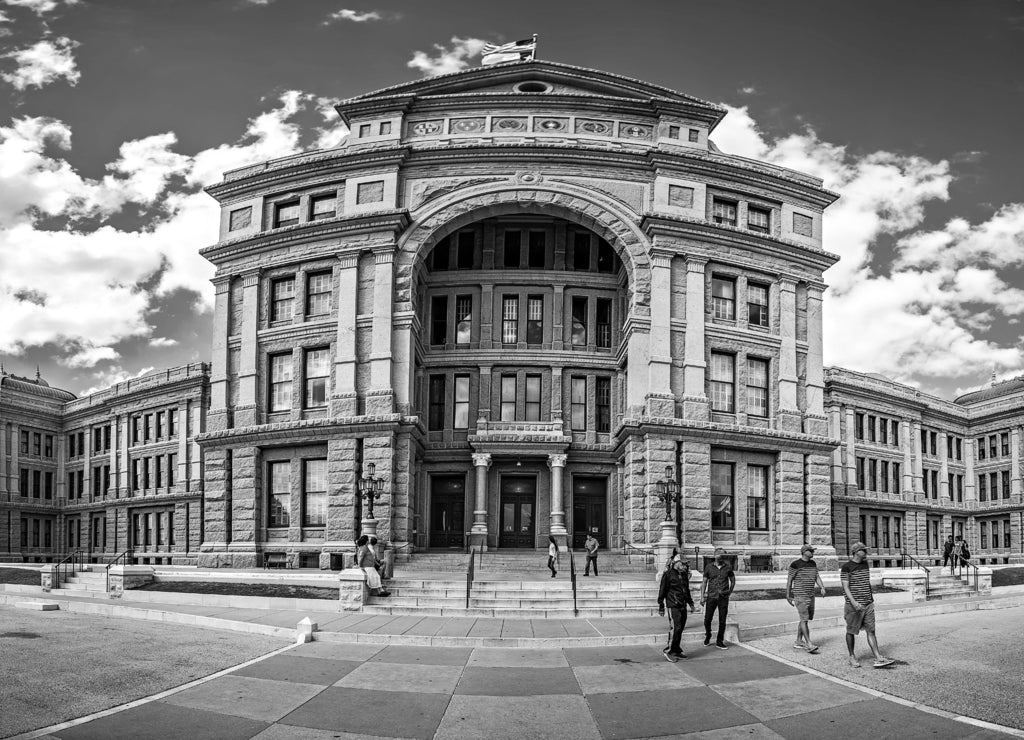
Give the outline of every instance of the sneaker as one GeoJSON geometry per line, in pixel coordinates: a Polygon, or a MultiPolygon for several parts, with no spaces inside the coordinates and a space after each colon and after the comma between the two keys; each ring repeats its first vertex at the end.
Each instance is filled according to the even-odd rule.
{"type": "Polygon", "coordinates": [[[852,668],[861,668],[860,662],[855,658],[851,656],[849,659],[849,666],[852,668]]]}
{"type": "Polygon", "coordinates": [[[678,658],[676,654],[669,652],[665,652],[664,654],[666,658],[669,662],[674,663],[678,662],[678,658]]]}
{"type": "Polygon", "coordinates": [[[883,657],[882,658],[875,660],[872,667],[875,668],[883,668],[891,666],[897,661],[889,658],[883,657]]]}
{"type": "Polygon", "coordinates": [[[801,642],[798,642],[793,645],[794,650],[795,649],[801,650],[805,650],[807,649],[805,644],[801,642]]]}
{"type": "Polygon", "coordinates": [[[682,659],[687,659],[687,655],[681,652],[675,653],[675,657],[682,659]]]}
{"type": "Polygon", "coordinates": [[[584,577],[589,577],[590,574],[588,573],[583,573],[584,577]]]}
{"type": "Polygon", "coordinates": [[[670,646],[666,646],[666,647],[662,649],[663,654],[668,654],[670,651],[670,646]]]}
{"type": "Polygon", "coordinates": [[[391,596],[391,592],[383,591],[378,594],[378,596],[383,597],[387,597],[391,596]]]}
{"type": "Polygon", "coordinates": [[[703,644],[706,646],[710,645],[711,639],[711,638],[710,634],[709,634],[705,636],[705,638],[703,644]]]}
{"type": "Polygon", "coordinates": [[[728,646],[721,642],[715,642],[715,647],[722,650],[728,650],[729,648],[728,646]]]}
{"type": "Polygon", "coordinates": [[[813,645],[807,645],[805,648],[807,653],[811,654],[815,654],[819,650],[819,646],[815,645],[811,644],[813,645]]]}

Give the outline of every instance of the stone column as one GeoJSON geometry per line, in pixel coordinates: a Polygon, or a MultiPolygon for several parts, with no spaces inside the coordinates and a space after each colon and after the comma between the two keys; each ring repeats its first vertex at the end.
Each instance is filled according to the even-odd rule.
{"type": "Polygon", "coordinates": [[[490,454],[474,453],[472,459],[476,472],[475,489],[474,522],[471,528],[470,541],[470,546],[479,546],[486,550],[488,532],[487,521],[487,503],[488,471],[491,465],[492,459],[490,454]]]}
{"type": "Polygon", "coordinates": [[[215,449],[205,452],[204,483],[205,492],[202,510],[203,522],[203,539],[198,560],[199,567],[215,567],[230,566],[230,561],[224,554],[229,537],[231,488],[229,451],[225,449],[215,449]]]}
{"type": "Polygon", "coordinates": [[[337,255],[338,295],[337,326],[335,346],[334,380],[331,399],[331,413],[333,417],[350,416],[357,416],[356,366],[357,362],[356,327],[358,282],[358,252],[337,255]]]}
{"type": "MultiPolygon", "coordinates": [[[[945,501],[950,500],[953,491],[950,490],[948,482],[949,464],[948,465],[947,434],[939,431],[937,440],[940,466],[938,492],[938,497],[940,501],[945,501]]],[[[945,521],[944,522],[944,531],[947,529],[945,521]]]]}
{"type": "Polygon", "coordinates": [[[791,552],[799,557],[799,550],[804,538],[804,462],[802,453],[783,450],[778,453],[775,475],[775,504],[776,510],[775,519],[778,524],[777,542],[782,550],[783,559],[791,552]]]}
{"type": "Polygon", "coordinates": [[[909,419],[901,419],[899,425],[901,446],[903,451],[903,456],[901,490],[901,495],[906,496],[913,496],[914,492],[913,485],[914,478],[913,468],[912,445],[914,444],[913,437],[913,431],[909,419]]]}
{"type": "Polygon", "coordinates": [[[394,393],[392,385],[392,351],[391,347],[394,277],[393,272],[394,246],[374,250],[374,299],[372,325],[372,338],[370,359],[370,388],[366,402],[366,412],[372,415],[393,413],[394,393]]]}
{"type": "Polygon", "coordinates": [[[257,494],[260,477],[258,473],[259,456],[257,447],[248,446],[230,449],[229,453],[231,457],[231,489],[229,543],[228,548],[231,554],[231,568],[257,568],[256,546],[257,534],[263,520],[261,513],[260,498],[257,494]]]}
{"type": "Polygon", "coordinates": [[[1010,493],[1014,503],[1020,503],[1018,499],[1021,495],[1020,445],[1021,444],[1020,425],[1013,425],[1010,431],[1011,455],[1010,493]]]}
{"type": "Polygon", "coordinates": [[[371,462],[375,464],[375,476],[385,479],[384,496],[376,500],[374,507],[374,520],[367,519],[368,509],[364,501],[363,507],[362,534],[375,534],[382,543],[392,541],[393,537],[391,527],[393,500],[395,494],[396,478],[395,473],[396,441],[393,435],[384,434],[376,437],[368,437],[363,440],[363,454],[362,465],[365,470],[371,462]]]}
{"type": "MultiPolygon", "coordinates": [[[[552,349],[557,350],[563,349],[565,345],[565,340],[563,318],[568,312],[565,302],[564,285],[555,285],[553,290],[552,321],[552,332],[551,339],[552,349]]],[[[493,321],[494,329],[492,340],[497,346],[501,341],[500,312],[497,320],[493,321]]]]}
{"type": "Polygon", "coordinates": [[[856,449],[855,430],[856,416],[854,408],[846,407],[845,460],[846,476],[845,480],[846,490],[848,491],[856,489],[857,485],[856,472],[856,449]]]}
{"type": "Polygon", "coordinates": [[[672,363],[671,350],[672,276],[671,271],[672,253],[656,250],[651,254],[651,325],[649,339],[648,383],[646,405],[647,414],[652,417],[666,417],[670,418],[675,416],[675,400],[671,390],[671,373],[672,363]]]}
{"type": "Polygon", "coordinates": [[[260,270],[252,270],[242,274],[243,306],[238,381],[239,386],[238,405],[234,410],[233,419],[233,426],[237,427],[255,425],[257,417],[257,380],[258,352],[257,333],[259,317],[259,292],[260,270]]]}
{"type": "Polygon", "coordinates": [[[921,441],[921,423],[916,421],[911,424],[911,443],[913,446],[914,459],[913,460],[913,491],[915,495],[923,493],[923,451],[921,441]]]}
{"type": "MultiPolygon", "coordinates": [[[[11,425],[10,448],[11,446],[10,484],[8,489],[12,496],[21,495],[20,484],[20,429],[17,423],[11,425]]],[[[65,474],[61,467],[67,458],[59,444],[66,441],[66,434],[58,434],[58,479],[55,494],[64,486],[65,474]]]]}
{"type": "Polygon", "coordinates": [[[807,289],[807,345],[806,374],[807,414],[819,416],[824,414],[823,400],[824,386],[822,319],[822,296],[825,286],[811,283],[807,289]]]}
{"type": "Polygon", "coordinates": [[[6,447],[7,449],[6,424],[0,421],[0,497],[4,497],[8,490],[8,473],[6,447]]]}
{"type": "Polygon", "coordinates": [[[842,442],[843,438],[841,425],[842,411],[838,405],[829,406],[829,436],[833,439],[838,440],[842,443],[832,451],[832,489],[838,492],[843,491],[844,473],[843,446],[842,442]]]}
{"type": "Polygon", "coordinates": [[[548,454],[548,465],[551,471],[551,499],[550,534],[555,537],[561,550],[567,545],[567,533],[565,525],[565,515],[563,507],[563,475],[568,455],[562,454],[548,454]]]}
{"type": "MultiPolygon", "coordinates": [[[[86,498],[89,502],[93,502],[92,475],[91,459],[94,441],[95,428],[91,426],[86,427],[84,457],[83,464],[84,490],[86,498]]],[[[154,479],[152,487],[156,488],[156,483],[154,479]]]]}
{"type": "Polygon", "coordinates": [[[119,427],[119,421],[120,417],[116,416],[110,417],[111,437],[111,444],[109,454],[109,489],[115,499],[118,497],[118,483],[119,465],[123,464],[118,453],[119,427]]]}
{"type": "Polygon", "coordinates": [[[684,388],[683,409],[685,418],[708,420],[710,412],[705,389],[705,373],[707,365],[705,354],[705,268],[708,260],[689,257],[686,260],[686,274],[684,360],[684,388]]]}
{"type": "Polygon", "coordinates": [[[231,277],[220,276],[213,279],[215,290],[215,301],[213,322],[210,391],[209,423],[212,430],[222,430],[228,428],[228,390],[229,386],[228,369],[228,346],[230,306],[230,291],[231,277]]]}
{"type": "Polygon", "coordinates": [[[330,552],[347,552],[351,550],[355,536],[354,517],[357,489],[356,473],[357,441],[353,438],[332,438],[327,440],[328,482],[324,552],[321,557],[320,568],[325,569],[330,567],[330,552]]]}
{"type": "Polygon", "coordinates": [[[551,378],[551,420],[560,422],[564,420],[563,404],[563,368],[559,366],[553,366],[551,378]]]}
{"type": "Polygon", "coordinates": [[[783,278],[779,280],[780,302],[779,314],[780,330],[779,378],[778,385],[779,394],[778,415],[778,425],[782,430],[797,432],[801,430],[797,397],[796,318],[796,281],[789,278],[783,278]]]}

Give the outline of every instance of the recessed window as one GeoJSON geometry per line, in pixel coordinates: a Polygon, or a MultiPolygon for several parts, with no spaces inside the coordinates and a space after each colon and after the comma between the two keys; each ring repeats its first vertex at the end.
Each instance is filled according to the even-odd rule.
{"type": "Polygon", "coordinates": [[[517,92],[526,93],[545,93],[551,91],[553,88],[546,83],[538,81],[527,81],[515,85],[513,89],[517,92]]]}
{"type": "Polygon", "coordinates": [[[311,220],[316,220],[332,218],[336,215],[336,198],[333,194],[331,195],[316,196],[311,199],[310,216],[311,220]]]}
{"type": "Polygon", "coordinates": [[[712,352],[711,356],[710,383],[711,409],[718,412],[733,413],[735,409],[735,358],[732,354],[716,353],[712,352]]]}
{"type": "Polygon", "coordinates": [[[510,374],[500,376],[500,407],[499,409],[501,421],[514,421],[516,417],[516,390],[517,380],[516,375],[510,374]]]}
{"type": "Polygon", "coordinates": [[[714,223],[733,226],[737,225],[737,202],[715,198],[713,199],[712,218],[714,223]]]}
{"type": "Polygon", "coordinates": [[[454,390],[453,429],[467,429],[469,425],[470,383],[470,375],[454,375],[454,390]]]}
{"type": "Polygon", "coordinates": [[[502,297],[502,344],[514,344],[518,342],[519,297],[512,295],[506,295],[502,297]]]}
{"type": "Polygon", "coordinates": [[[392,125],[390,121],[386,121],[380,123],[379,133],[381,136],[390,135],[392,129],[392,125]]]}
{"type": "Polygon", "coordinates": [[[596,423],[596,431],[600,433],[606,433],[610,431],[611,421],[611,405],[610,401],[611,389],[611,379],[606,377],[598,377],[595,382],[595,401],[596,423]]]}
{"type": "Polygon", "coordinates": [[[443,430],[444,426],[445,396],[445,375],[431,375],[429,380],[428,399],[428,430],[433,431],[443,430]]]}
{"type": "Polygon", "coordinates": [[[755,283],[748,283],[748,323],[752,326],[767,327],[769,324],[769,310],[768,303],[769,289],[767,285],[755,283]]]}
{"type": "Polygon", "coordinates": [[[712,316],[716,319],[731,321],[735,319],[735,280],[731,278],[712,276],[712,316]]]}
{"type": "Polygon", "coordinates": [[[574,238],[573,255],[573,270],[586,271],[590,269],[590,241],[591,243],[590,235],[586,233],[576,233],[574,238]]]}
{"type": "Polygon", "coordinates": [[[455,304],[456,308],[455,322],[455,340],[457,344],[469,344],[471,340],[473,313],[473,301],[471,295],[457,295],[455,304]]]}
{"type": "Polygon", "coordinates": [[[529,231],[528,258],[528,266],[533,269],[544,269],[546,262],[546,233],[542,231],[529,231]]]}
{"type": "Polygon", "coordinates": [[[521,263],[521,232],[517,231],[506,231],[504,237],[503,262],[503,266],[507,268],[518,268],[521,263]]]}
{"type": "Polygon", "coordinates": [[[543,341],[543,296],[537,295],[528,295],[527,300],[527,344],[541,344],[543,341]]]}
{"type": "Polygon", "coordinates": [[[327,461],[322,459],[304,461],[303,491],[303,527],[321,527],[325,525],[326,517],[327,482],[327,461]]]}
{"type": "Polygon", "coordinates": [[[759,530],[763,531],[768,529],[768,494],[769,468],[765,466],[759,466],[749,465],[747,469],[747,488],[748,530],[759,530]]]}
{"type": "Polygon", "coordinates": [[[332,272],[327,272],[310,273],[307,278],[307,296],[306,315],[311,316],[329,315],[332,287],[332,272]]]}
{"type": "Polygon", "coordinates": [[[668,129],[668,137],[673,139],[677,139],[681,138],[681,126],[670,125],[668,129]]]}
{"type": "Polygon", "coordinates": [[[751,416],[768,417],[768,360],[748,358],[747,363],[747,411],[751,416]]]}
{"type": "Polygon", "coordinates": [[[447,341],[448,313],[447,307],[448,305],[448,297],[443,295],[441,296],[434,296],[431,300],[431,337],[430,341],[432,345],[444,345],[447,341]]]}
{"type": "Polygon", "coordinates": [[[305,357],[305,408],[321,408],[327,406],[327,388],[330,371],[330,353],[327,348],[307,350],[305,357]]]}
{"type": "Polygon", "coordinates": [[[571,300],[571,345],[574,347],[586,347],[588,340],[587,323],[588,305],[588,301],[587,297],[581,296],[573,296],[571,300]]]}
{"type": "Polygon", "coordinates": [[[586,431],[586,410],[587,382],[585,377],[571,377],[571,429],[574,431],[586,431]]]}
{"type": "Polygon", "coordinates": [[[251,224],[252,210],[251,206],[232,210],[229,215],[229,230],[232,231],[248,228],[251,224]]]}
{"type": "Polygon", "coordinates": [[[268,480],[268,527],[277,528],[284,528],[289,526],[290,520],[290,462],[285,462],[269,463],[268,480]]]}
{"type": "Polygon", "coordinates": [[[711,462],[711,521],[712,529],[734,529],[734,471],[732,463],[711,462]]]}
{"type": "Polygon", "coordinates": [[[299,220],[299,201],[293,201],[291,202],[278,204],[275,209],[275,217],[274,226],[278,228],[298,224],[299,220]]]}
{"type": "Polygon", "coordinates": [[[539,421],[541,408],[541,388],[542,376],[538,375],[527,375],[526,380],[525,417],[526,421],[539,421]]]}
{"type": "Polygon", "coordinates": [[[598,298],[596,302],[596,346],[600,348],[610,348],[612,343],[612,299],[606,299],[598,298]]]}
{"type": "Polygon", "coordinates": [[[476,249],[475,246],[475,233],[471,231],[465,231],[458,234],[456,262],[458,269],[473,269],[476,249]]]}
{"type": "Polygon", "coordinates": [[[599,239],[598,242],[597,268],[598,272],[607,273],[613,273],[615,270],[615,258],[614,251],[610,244],[603,239],[599,239]]]}
{"type": "Polygon", "coordinates": [[[445,236],[434,248],[431,253],[431,268],[436,271],[445,271],[450,269],[450,239],[445,236]]]}
{"type": "Polygon", "coordinates": [[[761,233],[770,233],[770,210],[761,207],[749,206],[747,217],[747,226],[749,230],[761,233]]]}
{"type": "Polygon", "coordinates": [[[270,321],[274,322],[290,320],[294,315],[295,281],[293,277],[289,277],[272,281],[271,286],[272,297],[271,301],[270,321]]]}
{"type": "Polygon", "coordinates": [[[688,141],[692,143],[698,143],[700,138],[700,132],[698,129],[690,128],[688,131],[688,141]]]}
{"type": "Polygon", "coordinates": [[[270,370],[270,412],[291,410],[291,403],[293,370],[292,357],[290,353],[269,356],[270,370]]]}
{"type": "Polygon", "coordinates": [[[809,237],[813,236],[813,218],[801,213],[793,213],[793,232],[802,236],[809,237]]]}

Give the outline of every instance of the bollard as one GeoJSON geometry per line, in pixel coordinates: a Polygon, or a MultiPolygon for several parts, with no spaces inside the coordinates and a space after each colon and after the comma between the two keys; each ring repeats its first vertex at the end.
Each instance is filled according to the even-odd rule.
{"type": "Polygon", "coordinates": [[[296,643],[301,644],[307,643],[313,641],[313,633],[318,630],[318,624],[312,621],[309,617],[306,617],[298,622],[296,629],[296,643]]]}

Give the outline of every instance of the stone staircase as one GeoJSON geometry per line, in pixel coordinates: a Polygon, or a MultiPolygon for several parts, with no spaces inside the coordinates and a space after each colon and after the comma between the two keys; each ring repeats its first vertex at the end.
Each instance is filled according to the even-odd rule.
{"type": "MultiPolygon", "coordinates": [[[[547,574],[547,550],[491,550],[476,556],[475,568],[478,573],[528,573],[547,574]]],[[[449,572],[465,574],[470,554],[458,551],[426,551],[413,553],[406,561],[398,560],[395,568],[400,572],[449,572]]],[[[652,579],[655,571],[654,565],[645,563],[643,556],[606,552],[602,551],[598,558],[598,568],[602,574],[650,574],[652,579]]],[[[560,557],[559,575],[569,576],[569,553],[563,552],[560,557]]],[[[582,576],[585,566],[585,554],[581,551],[573,553],[578,575],[582,576]]]]}
{"type": "Polygon", "coordinates": [[[977,595],[973,583],[968,585],[966,572],[962,575],[950,574],[948,570],[943,570],[939,568],[931,568],[929,575],[928,601],[937,600],[968,598],[977,595]]]}

